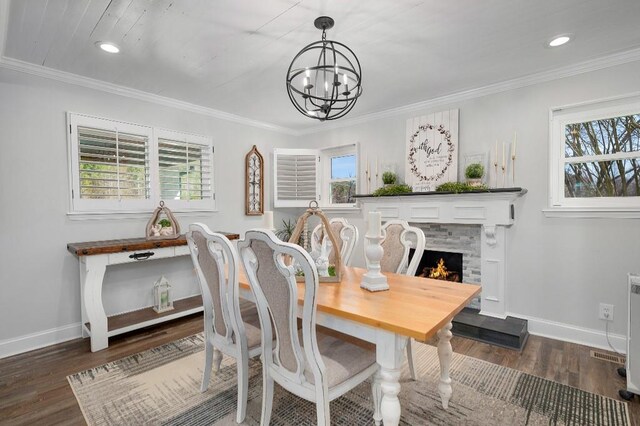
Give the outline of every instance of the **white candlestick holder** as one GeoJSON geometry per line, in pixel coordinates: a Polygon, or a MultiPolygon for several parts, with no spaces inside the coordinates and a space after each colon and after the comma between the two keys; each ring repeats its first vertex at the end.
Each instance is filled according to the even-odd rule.
{"type": "Polygon", "coordinates": [[[365,254],[367,266],[367,272],[363,275],[360,287],[372,292],[388,290],[389,286],[387,281],[387,277],[381,273],[380,262],[384,254],[384,250],[381,245],[382,237],[381,235],[366,235],[365,237],[366,241],[365,254]]]}

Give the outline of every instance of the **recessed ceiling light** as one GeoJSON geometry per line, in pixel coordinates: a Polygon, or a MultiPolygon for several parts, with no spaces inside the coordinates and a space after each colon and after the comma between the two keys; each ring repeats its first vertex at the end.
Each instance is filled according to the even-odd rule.
{"type": "Polygon", "coordinates": [[[565,35],[560,35],[554,37],[548,41],[548,47],[557,47],[563,45],[567,43],[571,40],[571,35],[569,34],[563,34],[565,35]]]}
{"type": "Polygon", "coordinates": [[[120,51],[119,47],[112,43],[108,42],[99,41],[95,43],[99,48],[106,52],[111,53],[119,53],[120,51]]]}

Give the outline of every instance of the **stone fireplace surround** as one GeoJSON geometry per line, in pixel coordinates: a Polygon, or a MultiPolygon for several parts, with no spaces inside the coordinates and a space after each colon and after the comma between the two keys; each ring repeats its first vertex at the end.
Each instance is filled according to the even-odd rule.
{"type": "Polygon", "coordinates": [[[506,237],[508,230],[515,222],[513,203],[528,191],[521,188],[504,188],[480,192],[456,194],[440,193],[416,193],[399,196],[374,197],[369,195],[357,196],[358,202],[363,211],[365,221],[370,211],[380,211],[383,220],[402,219],[420,228],[425,232],[427,248],[435,250],[463,252],[463,282],[474,283],[481,283],[480,314],[503,319],[507,316],[506,296],[508,289],[507,269],[508,253],[506,246],[506,237]]]}
{"type": "MultiPolygon", "coordinates": [[[[462,277],[462,282],[473,284],[481,284],[481,225],[453,224],[421,223],[412,223],[412,225],[421,229],[425,235],[425,251],[430,250],[446,252],[461,253],[463,258],[462,277]]],[[[480,309],[480,296],[470,304],[471,308],[480,309]]]]}

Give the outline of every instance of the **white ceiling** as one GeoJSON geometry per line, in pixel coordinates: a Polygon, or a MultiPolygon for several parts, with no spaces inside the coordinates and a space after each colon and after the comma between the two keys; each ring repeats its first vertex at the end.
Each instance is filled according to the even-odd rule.
{"type": "Polygon", "coordinates": [[[320,31],[313,27],[313,20],[320,15],[330,15],[337,22],[327,37],[347,44],[361,60],[364,93],[348,117],[351,118],[565,66],[640,46],[640,0],[455,0],[332,0],[320,1],[264,0],[11,0],[3,56],[176,99],[260,121],[299,130],[320,124],[299,114],[290,103],[285,88],[285,75],[291,59],[302,47],[320,38],[320,31]],[[545,41],[559,33],[574,33],[575,41],[556,49],[545,48],[545,41]],[[112,41],[121,47],[121,54],[109,55],[96,48],[94,42],[112,41]]]}

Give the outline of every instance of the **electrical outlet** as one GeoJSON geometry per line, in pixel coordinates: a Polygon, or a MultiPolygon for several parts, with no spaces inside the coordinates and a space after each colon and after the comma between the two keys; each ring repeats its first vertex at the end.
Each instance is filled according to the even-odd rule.
{"type": "Polygon", "coordinates": [[[599,308],[599,318],[606,321],[613,321],[614,317],[614,305],[610,304],[600,303],[599,308]]]}

